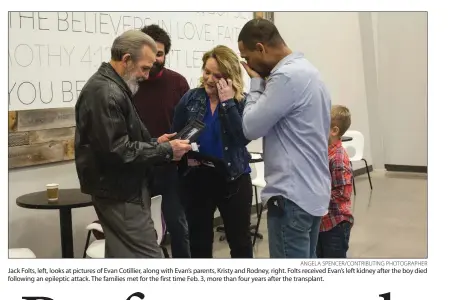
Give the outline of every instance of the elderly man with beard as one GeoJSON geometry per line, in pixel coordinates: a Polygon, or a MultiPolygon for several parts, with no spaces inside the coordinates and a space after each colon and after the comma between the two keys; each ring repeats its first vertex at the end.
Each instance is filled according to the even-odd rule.
{"type": "MultiPolygon", "coordinates": [[[[171,128],[175,107],[178,103],[183,95],[189,90],[189,86],[185,78],[180,74],[169,69],[165,68],[166,55],[169,53],[171,46],[171,40],[167,32],[157,25],[152,24],[145,27],[140,30],[148,35],[156,42],[157,48],[156,60],[150,72],[149,78],[140,83],[138,92],[134,98],[134,103],[138,110],[141,119],[152,136],[158,136],[163,133],[168,132],[171,128]]],[[[167,229],[170,234],[172,255],[175,258],[190,258],[190,249],[188,233],[188,227],[183,205],[178,190],[179,183],[177,170],[177,166],[174,162],[155,168],[154,173],[151,179],[153,195],[162,195],[162,209],[167,229]]]]}
{"type": "Polygon", "coordinates": [[[105,234],[105,258],[158,258],[162,257],[151,215],[151,207],[150,193],[148,189],[147,174],[153,166],[179,160],[191,147],[188,141],[170,140],[171,135],[165,134],[157,139],[153,139],[139,117],[132,101],[141,81],[148,79],[150,70],[155,62],[157,47],[153,39],[140,31],[129,30],[114,40],[111,50],[111,62],[102,64],[96,73],[90,78],[81,92],[75,107],[76,119],[75,144],[75,156],[76,166],[82,192],[91,195],[95,209],[105,234]]]}

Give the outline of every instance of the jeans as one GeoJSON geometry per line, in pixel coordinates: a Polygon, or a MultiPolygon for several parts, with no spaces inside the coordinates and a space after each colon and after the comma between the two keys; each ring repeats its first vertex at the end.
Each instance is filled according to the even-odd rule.
{"type": "Polygon", "coordinates": [[[204,167],[199,167],[188,174],[184,179],[183,191],[187,196],[186,212],[189,226],[191,258],[212,258],[213,254],[214,226],[214,214],[217,207],[220,212],[224,225],[226,235],[230,250],[230,254],[232,258],[253,258],[253,252],[250,231],[250,219],[251,213],[252,191],[251,179],[249,174],[243,174],[237,179],[231,182],[227,182],[222,176],[210,168],[204,167]]]}
{"type": "Polygon", "coordinates": [[[188,226],[183,205],[178,191],[179,187],[178,174],[176,164],[171,165],[160,166],[155,169],[155,172],[153,190],[153,195],[162,195],[162,211],[165,221],[167,229],[170,235],[172,258],[190,258],[190,250],[188,230],[188,226]]]}
{"type": "Polygon", "coordinates": [[[349,247],[349,243],[351,227],[351,222],[343,221],[328,231],[320,232],[317,247],[317,256],[320,258],[347,258],[346,254],[349,247]]]}
{"type": "Polygon", "coordinates": [[[318,239],[321,217],[311,215],[302,209],[292,201],[281,196],[277,196],[269,199],[267,216],[270,258],[316,258],[316,247],[318,239]]]}

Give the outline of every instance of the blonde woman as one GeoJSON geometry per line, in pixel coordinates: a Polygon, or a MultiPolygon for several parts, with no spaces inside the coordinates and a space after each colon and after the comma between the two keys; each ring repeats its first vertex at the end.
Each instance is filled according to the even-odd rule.
{"type": "Polygon", "coordinates": [[[213,221],[216,208],[218,208],[223,221],[232,258],[249,258],[253,257],[250,233],[250,219],[252,195],[249,161],[250,156],[246,148],[249,141],[245,138],[242,128],[242,115],[245,103],[245,96],[243,92],[243,78],[238,56],[229,47],[219,45],[203,55],[202,75],[200,87],[188,91],[182,98],[175,110],[172,132],[178,132],[190,122],[197,119],[201,121],[206,125],[197,142],[199,149],[199,153],[216,159],[221,162],[223,167],[211,166],[184,159],[181,164],[187,164],[182,175],[182,190],[185,204],[189,230],[191,258],[211,258],[213,245],[213,221]]]}

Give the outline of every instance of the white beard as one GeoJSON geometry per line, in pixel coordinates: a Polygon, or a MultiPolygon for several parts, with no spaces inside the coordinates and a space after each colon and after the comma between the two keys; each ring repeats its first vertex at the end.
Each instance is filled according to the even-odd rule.
{"type": "Polygon", "coordinates": [[[131,92],[134,96],[137,92],[139,88],[139,83],[137,79],[133,76],[129,76],[129,75],[127,76],[123,76],[123,80],[124,80],[131,91],[131,92]]]}
{"type": "Polygon", "coordinates": [[[137,92],[139,88],[139,84],[137,80],[130,80],[126,81],[126,82],[133,95],[135,95],[137,92]]]}

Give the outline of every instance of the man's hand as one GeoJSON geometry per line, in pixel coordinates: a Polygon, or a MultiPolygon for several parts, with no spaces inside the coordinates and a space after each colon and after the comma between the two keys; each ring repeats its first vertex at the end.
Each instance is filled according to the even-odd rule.
{"type": "Polygon", "coordinates": [[[234,98],[235,94],[235,93],[232,86],[232,80],[230,79],[226,80],[222,77],[217,83],[217,85],[218,95],[221,102],[224,102],[233,98],[234,98]]]}
{"type": "Polygon", "coordinates": [[[176,161],[180,161],[184,154],[191,150],[191,146],[188,140],[173,140],[169,142],[172,148],[173,152],[173,160],[176,161]]]}
{"type": "Polygon", "coordinates": [[[172,138],[178,133],[173,133],[171,134],[164,134],[157,139],[157,142],[160,143],[169,142],[171,138],[172,138]]]}
{"type": "Polygon", "coordinates": [[[248,74],[250,78],[261,77],[257,72],[250,68],[246,62],[241,62],[241,63],[248,74]]]}

